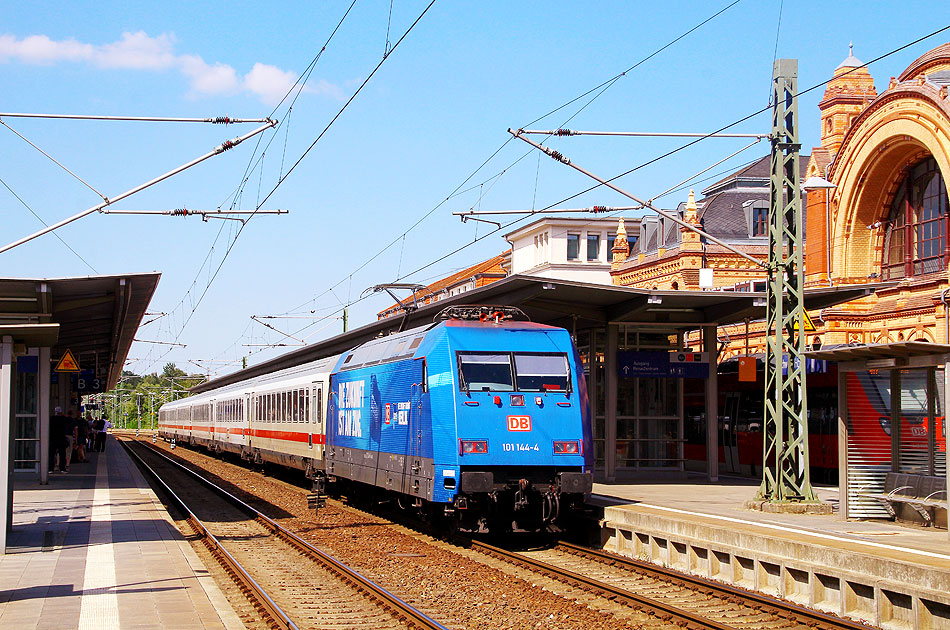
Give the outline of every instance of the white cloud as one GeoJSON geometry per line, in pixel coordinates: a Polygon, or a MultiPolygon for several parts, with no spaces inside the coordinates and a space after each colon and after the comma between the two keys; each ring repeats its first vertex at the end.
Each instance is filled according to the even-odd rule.
{"type": "Polygon", "coordinates": [[[276,105],[298,79],[294,73],[281,70],[274,66],[256,62],[252,69],[244,78],[244,88],[257,95],[265,104],[276,105]]]}
{"type": "MultiPolygon", "coordinates": [[[[209,63],[196,55],[175,53],[175,36],[164,33],[153,37],[142,31],[123,33],[118,41],[101,45],[94,45],[70,39],[55,41],[44,35],[32,35],[19,39],[12,35],[0,35],[0,63],[17,62],[28,65],[50,65],[63,62],[86,63],[103,68],[146,71],[177,70],[188,80],[190,96],[232,95],[243,91],[253,94],[267,105],[277,104],[298,79],[296,74],[271,65],[258,62],[242,78],[232,66],[219,62],[209,63]]],[[[305,92],[340,101],[344,100],[344,93],[340,86],[321,79],[307,86],[305,92]]]]}
{"type": "Polygon", "coordinates": [[[341,102],[345,100],[345,96],[343,91],[339,86],[322,79],[313,84],[309,84],[305,88],[306,92],[325,96],[341,102]]]}
{"type": "Polygon", "coordinates": [[[174,46],[174,36],[163,34],[153,38],[140,31],[135,33],[123,33],[120,41],[96,47],[95,61],[99,66],[111,68],[146,69],[155,70],[169,68],[175,63],[174,46]]]}
{"type": "Polygon", "coordinates": [[[198,95],[233,94],[238,91],[240,86],[236,71],[229,65],[218,63],[211,66],[198,56],[188,55],[182,55],[178,59],[182,73],[190,79],[191,94],[198,95]]]}
{"type": "Polygon", "coordinates": [[[85,61],[92,58],[96,48],[89,44],[83,44],[71,39],[56,42],[43,35],[32,35],[19,40],[9,35],[1,35],[0,40],[0,60],[5,61],[13,60],[32,65],[47,65],[62,61],[85,61]]]}

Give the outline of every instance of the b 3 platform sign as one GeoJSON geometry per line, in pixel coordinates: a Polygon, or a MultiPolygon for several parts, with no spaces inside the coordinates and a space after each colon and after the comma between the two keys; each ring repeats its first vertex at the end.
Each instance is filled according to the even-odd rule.
{"type": "Polygon", "coordinates": [[[103,391],[105,384],[103,379],[97,378],[94,370],[82,370],[77,374],[71,376],[74,390],[80,393],[97,393],[103,391]]]}
{"type": "Polygon", "coordinates": [[[660,351],[618,351],[618,374],[622,378],[708,378],[709,372],[708,354],[704,353],[681,351],[666,352],[660,351]]]}
{"type": "Polygon", "coordinates": [[[80,370],[79,364],[70,349],[66,349],[64,354],[54,367],[54,371],[59,372],[73,372],[78,373],[80,370]]]}

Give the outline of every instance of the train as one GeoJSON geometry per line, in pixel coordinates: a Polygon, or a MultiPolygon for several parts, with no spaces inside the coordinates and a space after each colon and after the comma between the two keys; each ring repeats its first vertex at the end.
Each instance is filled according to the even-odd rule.
{"type": "Polygon", "coordinates": [[[250,462],[274,464],[303,471],[314,483],[313,504],[319,506],[325,489],[341,488],[344,493],[380,498],[465,531],[536,531],[568,521],[578,514],[593,486],[593,460],[589,404],[582,363],[567,330],[528,321],[521,311],[513,307],[453,306],[442,311],[431,324],[372,339],[341,354],[237,382],[164,404],[159,411],[159,434],[166,440],[204,447],[219,453],[233,453],[250,462]]]}
{"type": "MultiPolygon", "coordinates": [[[[757,359],[756,382],[739,382],[736,360],[727,360],[719,366],[719,457],[720,471],[758,478],[762,474],[764,405],[763,400],[764,364],[757,359]]],[[[888,372],[848,372],[845,380],[849,401],[849,425],[855,452],[851,457],[867,465],[885,466],[891,463],[890,381],[888,372]]],[[[809,359],[806,372],[808,433],[811,480],[821,483],[837,484],[839,471],[838,444],[838,372],[836,363],[809,359]]],[[[937,448],[942,457],[945,450],[945,417],[943,413],[943,388],[937,387],[939,402],[935,422],[930,424],[926,407],[926,379],[920,370],[903,376],[901,422],[902,457],[907,461],[919,459],[915,452],[926,453],[931,429],[935,434],[937,448]]],[[[688,461],[702,462],[706,461],[705,396],[704,382],[688,379],[684,387],[685,442],[684,455],[688,461]]]]}

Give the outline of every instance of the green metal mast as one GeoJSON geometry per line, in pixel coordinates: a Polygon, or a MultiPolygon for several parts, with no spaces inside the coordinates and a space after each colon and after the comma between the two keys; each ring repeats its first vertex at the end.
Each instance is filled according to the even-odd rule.
{"type": "Polygon", "coordinates": [[[773,66],[773,105],[769,224],[769,276],[766,285],[767,307],[766,359],[765,368],[763,477],[757,499],[770,502],[818,502],[810,483],[806,410],[805,361],[803,247],[803,226],[799,171],[797,76],[798,60],[778,59],[773,66]],[[787,366],[783,374],[783,358],[787,356],[787,366]]]}

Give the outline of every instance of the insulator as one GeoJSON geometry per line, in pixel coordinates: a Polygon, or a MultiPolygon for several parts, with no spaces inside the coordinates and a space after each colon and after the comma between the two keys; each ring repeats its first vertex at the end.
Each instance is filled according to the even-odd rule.
{"type": "Polygon", "coordinates": [[[595,205],[591,209],[593,213],[600,213],[607,212],[608,208],[605,206],[599,206],[595,205]]]}
{"type": "Polygon", "coordinates": [[[570,136],[575,134],[572,130],[564,128],[560,128],[556,131],[555,135],[560,136],[570,136]]]}
{"type": "Polygon", "coordinates": [[[226,140],[221,146],[221,151],[226,151],[234,147],[235,146],[233,142],[230,140],[226,140]]]}
{"type": "Polygon", "coordinates": [[[227,116],[220,116],[213,119],[212,122],[214,124],[231,124],[232,120],[227,116]]]}

